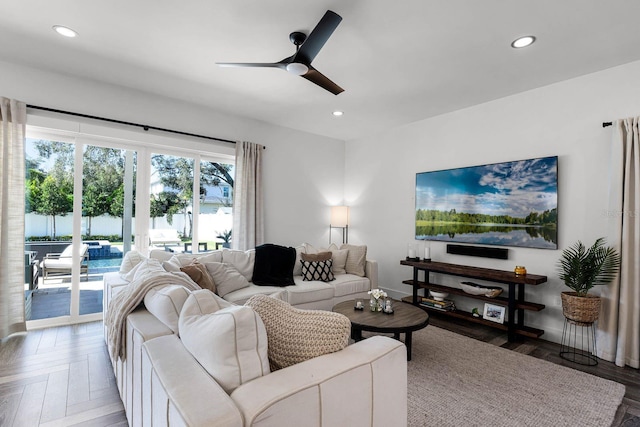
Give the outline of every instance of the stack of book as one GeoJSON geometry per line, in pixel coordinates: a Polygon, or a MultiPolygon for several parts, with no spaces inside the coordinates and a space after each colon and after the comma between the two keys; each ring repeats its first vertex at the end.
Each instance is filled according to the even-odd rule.
{"type": "Polygon", "coordinates": [[[426,307],[438,310],[445,311],[451,311],[455,310],[455,306],[453,301],[445,299],[440,301],[425,297],[422,297],[420,304],[426,307]]]}

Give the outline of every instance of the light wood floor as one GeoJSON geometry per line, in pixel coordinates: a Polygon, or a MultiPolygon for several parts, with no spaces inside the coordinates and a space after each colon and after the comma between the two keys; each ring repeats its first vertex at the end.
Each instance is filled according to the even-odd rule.
{"type": "Polygon", "coordinates": [[[83,324],[31,331],[27,333],[13,335],[0,341],[0,426],[6,427],[13,426],[127,426],[124,409],[119,397],[103,336],[102,321],[83,324]]]}
{"type": "MultiPolygon", "coordinates": [[[[24,334],[17,334],[0,341],[0,426],[116,426],[125,427],[127,423],[122,404],[119,398],[103,337],[102,321],[84,324],[32,331],[24,334]]],[[[497,330],[455,319],[442,319],[432,316],[430,324],[447,329],[483,341],[622,383],[626,386],[626,394],[612,427],[640,427],[640,371],[630,368],[620,368],[611,363],[602,361],[595,367],[585,367],[568,362],[558,356],[559,345],[542,340],[527,340],[516,343],[508,343],[505,334],[497,330]]]]}

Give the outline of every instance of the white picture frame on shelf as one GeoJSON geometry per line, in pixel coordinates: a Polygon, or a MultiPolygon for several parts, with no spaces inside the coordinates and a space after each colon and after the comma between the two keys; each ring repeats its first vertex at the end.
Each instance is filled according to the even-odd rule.
{"type": "Polygon", "coordinates": [[[503,324],[507,307],[488,303],[484,303],[483,319],[497,323],[503,324]]]}

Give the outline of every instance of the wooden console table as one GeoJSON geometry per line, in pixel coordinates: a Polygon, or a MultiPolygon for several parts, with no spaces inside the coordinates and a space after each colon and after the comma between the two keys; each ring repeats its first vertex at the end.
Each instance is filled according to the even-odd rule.
{"type": "Polygon", "coordinates": [[[541,311],[546,305],[525,301],[525,285],[537,285],[547,281],[547,277],[533,274],[517,275],[514,272],[431,261],[408,261],[402,260],[399,264],[413,267],[413,279],[402,282],[413,287],[413,295],[402,299],[429,311],[429,308],[419,304],[418,291],[423,288],[425,297],[428,290],[440,291],[455,295],[482,300],[493,304],[507,307],[508,319],[505,323],[495,323],[478,317],[474,317],[471,313],[459,310],[447,311],[437,311],[445,315],[464,319],[507,331],[509,341],[513,341],[519,335],[535,338],[540,337],[544,332],[543,330],[524,326],[524,310],[535,311],[541,311]],[[460,288],[440,285],[430,282],[429,273],[439,273],[473,279],[478,279],[508,285],[508,297],[499,296],[491,298],[483,295],[473,295],[465,292],[460,288]],[[424,280],[420,282],[418,275],[420,271],[424,271],[424,280]]]}

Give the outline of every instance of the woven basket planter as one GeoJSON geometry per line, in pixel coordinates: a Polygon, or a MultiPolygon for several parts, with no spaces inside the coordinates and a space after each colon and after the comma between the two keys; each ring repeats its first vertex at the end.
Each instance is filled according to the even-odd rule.
{"type": "Polygon", "coordinates": [[[578,297],[576,292],[562,292],[561,294],[563,313],[566,318],[577,323],[589,324],[592,323],[598,319],[600,313],[601,303],[601,298],[598,296],[588,294],[583,297],[578,297]]]}

